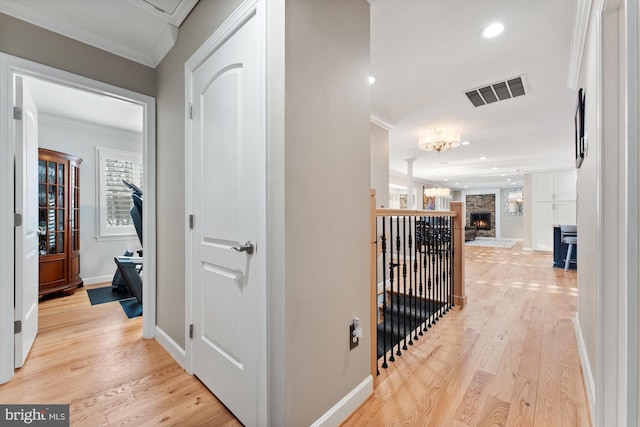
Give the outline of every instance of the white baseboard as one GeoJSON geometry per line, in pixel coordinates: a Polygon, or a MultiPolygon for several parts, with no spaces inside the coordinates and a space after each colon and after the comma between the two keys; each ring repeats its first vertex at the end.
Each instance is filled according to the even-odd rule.
{"type": "Polygon", "coordinates": [[[595,384],[592,371],[590,367],[589,360],[579,320],[578,314],[577,312],[574,321],[578,351],[580,359],[585,382],[585,386],[589,405],[590,417],[592,421],[592,426],[595,418],[595,384]]]}
{"type": "Polygon", "coordinates": [[[158,343],[173,357],[182,368],[185,368],[186,360],[186,354],[184,349],[179,345],[164,331],[156,325],[155,332],[155,338],[158,343]]]}
{"type": "Polygon", "coordinates": [[[94,277],[89,278],[83,277],[83,284],[88,286],[89,285],[97,284],[102,283],[111,283],[113,280],[114,275],[110,273],[110,275],[94,277]]]}
{"type": "Polygon", "coordinates": [[[366,379],[357,386],[321,417],[312,424],[311,427],[328,427],[339,426],[342,422],[365,402],[373,392],[373,379],[370,374],[366,379]]]}

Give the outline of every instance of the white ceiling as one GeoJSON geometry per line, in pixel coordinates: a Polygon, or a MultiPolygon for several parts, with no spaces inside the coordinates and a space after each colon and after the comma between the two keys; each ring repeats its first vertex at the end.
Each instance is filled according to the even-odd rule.
{"type": "MultiPolygon", "coordinates": [[[[390,138],[390,172],[396,175],[406,175],[408,159],[414,159],[413,172],[416,178],[460,189],[494,188],[522,184],[522,173],[573,167],[573,121],[576,93],[567,87],[571,40],[577,0],[371,0],[371,73],[377,80],[371,87],[372,115],[391,125],[390,138]],[[524,74],[527,95],[475,108],[464,95],[465,91],[524,74]],[[462,138],[472,144],[438,154],[418,150],[419,135],[427,129],[443,124],[453,124],[462,128],[462,138]],[[483,39],[480,34],[485,25],[495,21],[503,22],[505,33],[493,39],[483,39]]],[[[172,46],[179,26],[198,0],[0,0],[0,11],[144,64],[155,66],[172,46]],[[151,6],[150,1],[171,13],[160,12],[151,6]]],[[[55,101],[72,95],[54,94],[47,100],[36,93],[41,109],[51,114],[76,117],[88,111],[104,111],[120,101],[112,99],[87,98],[87,94],[78,93],[78,107],[62,112],[61,107],[70,108],[75,103],[55,101]],[[93,110],[81,105],[82,98],[99,100],[104,106],[93,110]]],[[[93,120],[103,123],[106,114],[98,114],[93,120]]],[[[131,129],[124,117],[121,127],[131,129]]]]}
{"type": "Polygon", "coordinates": [[[522,184],[522,172],[574,167],[573,126],[576,92],[567,88],[571,40],[575,17],[576,0],[376,0],[371,7],[371,72],[377,81],[371,86],[372,114],[393,125],[390,134],[390,169],[393,174],[407,174],[407,159],[415,158],[413,169],[414,177],[461,189],[491,188],[522,184]],[[524,74],[527,95],[474,108],[463,92],[524,74]],[[439,154],[418,150],[418,138],[426,129],[444,124],[456,125],[462,128],[462,139],[472,143],[439,154]],[[494,21],[502,22],[505,27],[503,34],[493,39],[485,39],[480,35],[485,26],[494,21]]]}
{"type": "Polygon", "coordinates": [[[24,81],[34,100],[40,115],[68,118],[78,121],[91,123],[141,134],[143,130],[143,107],[139,105],[113,97],[68,87],[31,77],[24,77],[24,81]]]}

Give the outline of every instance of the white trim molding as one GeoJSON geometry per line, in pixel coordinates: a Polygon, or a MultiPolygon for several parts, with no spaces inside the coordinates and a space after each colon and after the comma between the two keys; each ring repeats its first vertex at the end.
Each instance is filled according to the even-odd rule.
{"type": "Polygon", "coordinates": [[[370,122],[379,126],[388,131],[392,130],[394,126],[391,122],[379,116],[372,113],[370,115],[370,122]]]}
{"type": "Polygon", "coordinates": [[[369,375],[351,391],[317,420],[310,427],[321,427],[338,426],[367,400],[373,393],[373,377],[369,375]]]}
{"type": "Polygon", "coordinates": [[[162,329],[158,326],[156,326],[155,331],[155,339],[176,361],[184,370],[186,361],[186,355],[185,350],[162,329]]]}
{"type": "Polygon", "coordinates": [[[594,424],[595,416],[595,395],[596,391],[594,378],[585,344],[578,313],[577,312],[573,321],[576,334],[576,339],[585,385],[589,407],[590,417],[592,424],[594,424]]]}
{"type": "Polygon", "coordinates": [[[589,22],[589,18],[592,6],[593,0],[578,0],[577,4],[573,35],[569,61],[569,70],[567,83],[569,88],[573,89],[577,89],[581,66],[584,46],[589,22]]]}

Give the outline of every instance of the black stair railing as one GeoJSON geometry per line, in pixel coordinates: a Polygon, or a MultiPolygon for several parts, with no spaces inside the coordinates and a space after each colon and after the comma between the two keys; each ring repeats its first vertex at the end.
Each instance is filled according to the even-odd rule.
{"type": "Polygon", "coordinates": [[[408,211],[407,215],[397,214],[402,212],[378,209],[376,216],[376,267],[375,276],[377,283],[377,330],[376,337],[378,366],[385,369],[412,346],[454,306],[454,236],[454,222],[457,212],[428,213],[424,211],[408,211]]]}

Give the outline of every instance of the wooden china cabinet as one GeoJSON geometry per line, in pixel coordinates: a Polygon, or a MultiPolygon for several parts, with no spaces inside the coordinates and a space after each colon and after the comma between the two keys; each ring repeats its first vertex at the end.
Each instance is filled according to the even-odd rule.
{"type": "Polygon", "coordinates": [[[39,149],[38,173],[39,235],[39,296],[57,292],[74,293],[75,289],[83,284],[80,274],[80,206],[79,202],[80,182],[80,173],[79,166],[83,159],[63,153],[46,149],[39,149]]]}

